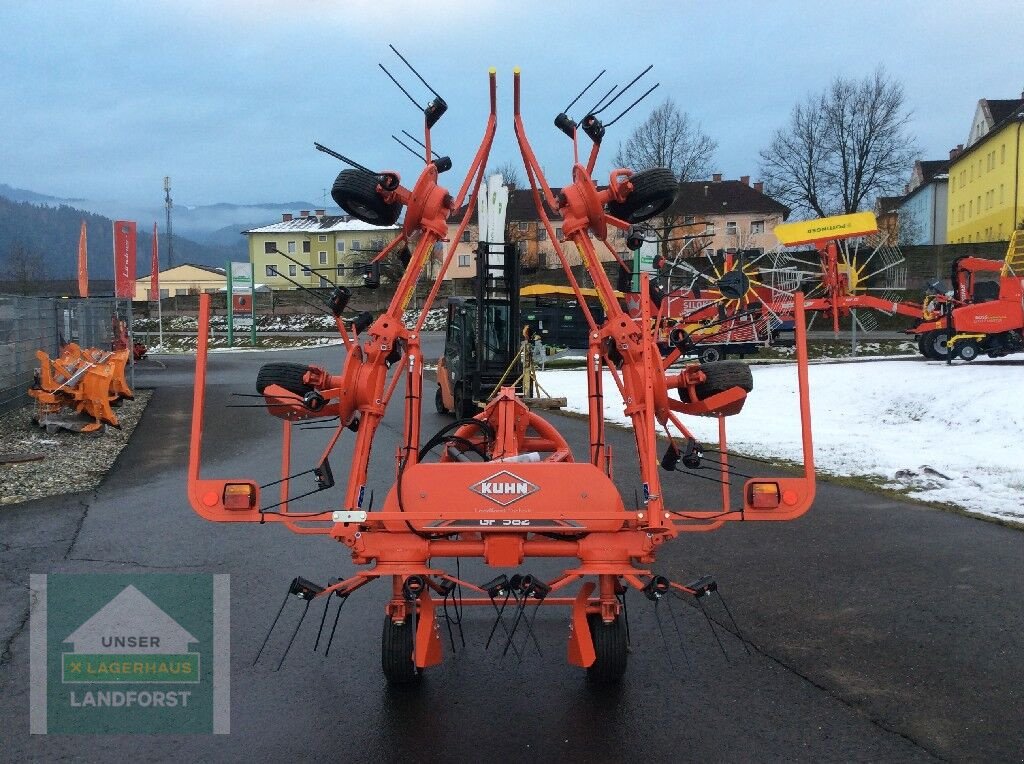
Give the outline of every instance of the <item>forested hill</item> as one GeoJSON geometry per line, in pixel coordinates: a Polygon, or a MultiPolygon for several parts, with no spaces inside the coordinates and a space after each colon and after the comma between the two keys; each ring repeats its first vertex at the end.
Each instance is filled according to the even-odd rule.
{"type": "MultiPolygon", "coordinates": [[[[0,281],[8,270],[13,257],[31,257],[39,266],[38,277],[49,279],[71,278],[76,274],[80,226],[83,218],[87,225],[89,273],[91,278],[108,279],[113,275],[113,240],[112,221],[105,217],[66,206],[41,206],[25,202],[16,202],[0,195],[0,281]]],[[[221,267],[229,260],[247,259],[245,240],[242,236],[234,246],[203,245],[174,235],[173,252],[175,265],[186,262],[221,267]]],[[[152,220],[139,220],[137,268],[139,276],[149,274],[150,268],[152,220]]],[[[166,267],[166,243],[161,229],[160,236],[161,269],[166,267]]]]}

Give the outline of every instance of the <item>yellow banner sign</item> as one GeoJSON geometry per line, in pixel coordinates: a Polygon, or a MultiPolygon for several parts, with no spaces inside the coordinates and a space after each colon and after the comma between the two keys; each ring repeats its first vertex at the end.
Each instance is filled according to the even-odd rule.
{"type": "Polygon", "coordinates": [[[873,212],[861,212],[856,213],[781,224],[774,227],[774,232],[780,243],[787,246],[791,246],[819,241],[850,238],[878,232],[877,221],[873,212]]]}

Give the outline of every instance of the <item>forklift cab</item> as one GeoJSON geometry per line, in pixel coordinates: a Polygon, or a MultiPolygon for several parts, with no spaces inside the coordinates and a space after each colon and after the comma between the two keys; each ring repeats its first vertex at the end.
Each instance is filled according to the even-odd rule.
{"type": "Polygon", "coordinates": [[[521,373],[516,367],[519,356],[518,297],[517,258],[511,249],[503,246],[504,262],[497,266],[492,262],[486,271],[486,243],[480,246],[485,253],[477,256],[480,262],[474,297],[466,298],[456,297],[448,298],[445,345],[443,356],[438,365],[438,388],[435,400],[437,413],[453,413],[458,417],[473,416],[480,411],[478,403],[484,403],[503,379],[509,383],[518,379],[521,373]]]}

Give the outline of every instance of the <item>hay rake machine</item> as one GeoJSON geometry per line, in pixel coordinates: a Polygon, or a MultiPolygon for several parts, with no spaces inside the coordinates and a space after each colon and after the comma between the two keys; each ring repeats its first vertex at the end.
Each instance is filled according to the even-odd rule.
{"type": "Polygon", "coordinates": [[[599,326],[584,307],[591,333],[586,374],[589,393],[589,453],[579,462],[555,426],[526,407],[512,388],[505,388],[476,416],[457,419],[426,440],[421,434],[423,371],[419,332],[441,281],[432,286],[417,324],[407,327],[401,316],[432,247],[447,236],[447,217],[468,202],[443,261],[443,275],[468,224],[496,128],[496,74],[489,74],[490,110],[483,139],[455,196],[437,182],[451,160],[431,157],[431,128],[447,107],[439,94],[424,108],[424,167],[410,190],[393,171],[374,172],[335,153],[353,167],[340,172],[333,198],[354,216],[374,222],[393,221],[405,210],[401,234],[378,258],[409,244],[405,273],[387,309],[375,317],[342,318],[350,293],[337,287],[330,301],[347,355],[339,376],[319,368],[277,364],[264,367],[257,384],[268,412],[283,420],[282,477],[262,485],[251,477],[213,478],[200,474],[210,300],[201,296],[199,340],[189,466],[189,499],[198,515],[215,522],[279,523],[295,533],[324,535],[346,546],[360,571],[325,586],[295,577],[277,615],[291,599],[326,603],[316,644],[321,641],[331,601],[341,598],[327,642],[328,651],[341,607],[356,590],[380,578],[391,584],[382,633],[382,669],[390,684],[410,683],[443,658],[438,611],[458,595],[460,606],[481,606],[497,614],[487,644],[502,632],[506,652],[523,653],[529,643],[513,641],[518,627],[530,632],[540,605],[569,607],[568,660],[597,681],[618,681],[626,670],[627,640],[623,595],[632,587],[654,602],[672,594],[699,597],[715,592],[715,581],[704,577],[684,586],[651,571],[660,546],[684,532],[708,532],[733,521],[784,521],[807,512],[815,492],[810,433],[806,351],[800,334],[798,380],[805,466],[799,475],[747,479],[735,506],[725,435],[725,418],[740,411],[752,386],[749,369],[741,364],[690,365],[673,372],[659,353],[650,327],[651,301],[644,293],[640,321],[620,309],[587,232],[606,244],[609,227],[625,228],[665,208],[673,196],[663,171],[613,170],[608,188],[598,189],[592,175],[605,127],[591,108],[580,127],[594,142],[587,164],[578,162],[577,125],[563,112],[555,124],[574,141],[573,181],[554,196],[528,143],[520,113],[520,74],[514,73],[515,130],[536,204],[580,305],[586,306],[544,207],[560,211],[566,242],[577,247],[608,314],[599,326]],[[602,388],[605,373],[620,387],[634,431],[643,497],[628,507],[612,479],[612,451],[605,437],[602,388]],[[367,483],[370,448],[384,413],[402,381],[404,416],[394,482],[376,509],[367,483]],[[703,467],[722,483],[721,507],[668,507],[658,470],[679,471],[679,462],[691,469],[703,467]],[[290,502],[335,485],[328,456],[346,429],[355,430],[344,495],[338,508],[309,512],[292,511],[290,502]],[[516,569],[533,558],[560,558],[573,561],[553,579],[508,570],[478,586],[441,567],[442,560],[476,558],[497,569],[516,569]],[[319,462],[311,469],[292,475],[290,459],[293,430],[299,423],[338,418],[319,462]],[[720,437],[715,460],[705,461],[704,448],[682,423],[684,414],[717,418],[720,437]],[[313,473],[313,490],[290,496],[296,477],[313,473]],[[660,460],[656,431],[660,426],[668,437],[660,460]]]}

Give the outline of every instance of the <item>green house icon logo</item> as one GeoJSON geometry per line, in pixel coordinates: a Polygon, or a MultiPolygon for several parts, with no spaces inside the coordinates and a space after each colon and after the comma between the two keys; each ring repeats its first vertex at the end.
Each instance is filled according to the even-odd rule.
{"type": "Polygon", "coordinates": [[[129,585],[65,639],[63,643],[71,643],[73,651],[62,653],[62,683],[198,683],[200,679],[200,654],[189,650],[190,644],[199,641],[134,586],[129,585]]]}

